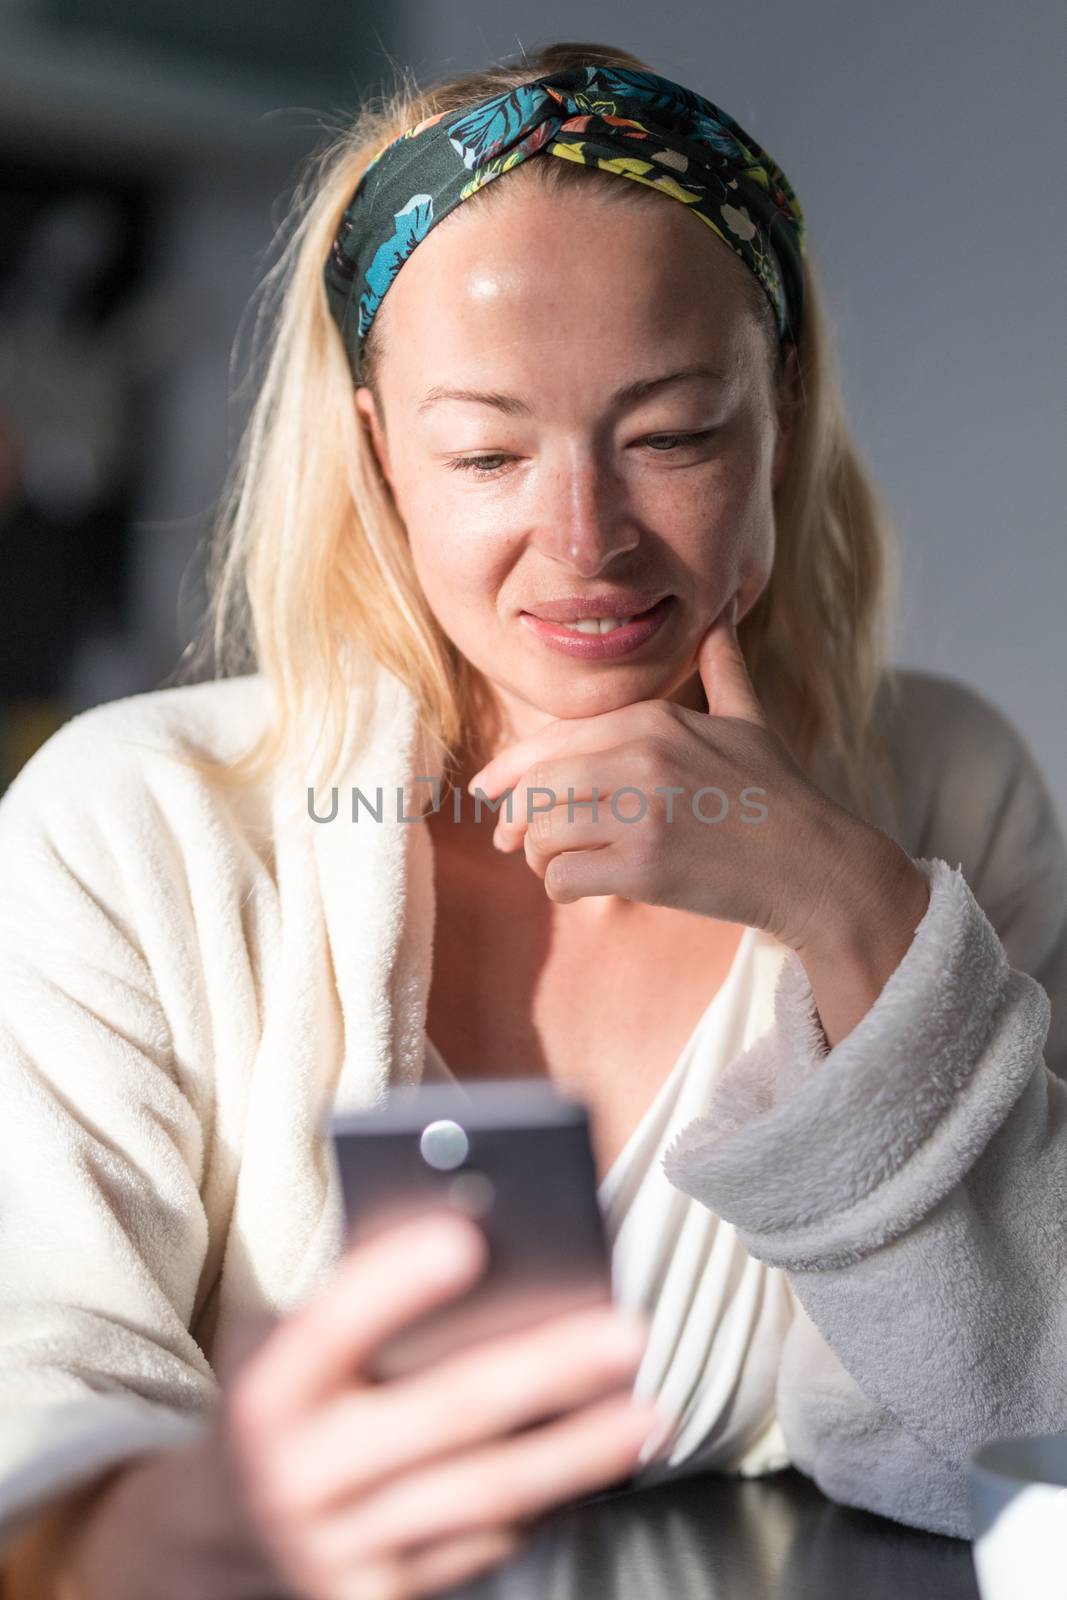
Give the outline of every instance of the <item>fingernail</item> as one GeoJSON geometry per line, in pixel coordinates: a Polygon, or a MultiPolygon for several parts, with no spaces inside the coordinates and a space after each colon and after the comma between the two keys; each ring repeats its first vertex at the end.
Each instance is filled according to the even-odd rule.
{"type": "Polygon", "coordinates": [[[667,1449],[676,1431],[679,1419],[675,1415],[659,1411],[657,1420],[642,1445],[638,1458],[641,1465],[645,1465],[655,1457],[659,1457],[667,1453],[667,1449]]]}

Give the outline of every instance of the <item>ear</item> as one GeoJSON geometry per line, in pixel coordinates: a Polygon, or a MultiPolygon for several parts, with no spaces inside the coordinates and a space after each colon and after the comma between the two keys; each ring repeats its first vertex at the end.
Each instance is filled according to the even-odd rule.
{"type": "Polygon", "coordinates": [[[793,439],[794,424],[799,411],[802,393],[800,381],[799,361],[796,345],[790,345],[778,384],[776,395],[776,405],[778,428],[772,467],[772,484],[776,491],[786,468],[793,439]]]}
{"type": "Polygon", "coordinates": [[[366,425],[369,431],[374,452],[380,469],[387,483],[393,488],[387,441],[378,413],[373,393],[368,386],[360,386],[355,391],[355,404],[360,417],[366,425]]]}

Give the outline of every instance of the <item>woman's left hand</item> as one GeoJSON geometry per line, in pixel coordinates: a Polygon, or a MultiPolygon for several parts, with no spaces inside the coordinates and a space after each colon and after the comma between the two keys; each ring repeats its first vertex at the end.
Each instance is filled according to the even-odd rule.
{"type": "Polygon", "coordinates": [[[508,821],[502,806],[494,840],[505,852],[523,845],[528,863],[555,903],[605,895],[681,909],[762,929],[795,950],[833,930],[860,905],[879,902],[915,864],[892,838],[833,801],[808,778],[764,716],[738,643],[732,601],[703,638],[696,660],[710,710],[701,712],[664,700],[642,701],[592,717],[556,720],[496,755],[467,785],[493,801],[510,789],[528,797],[508,821]]]}

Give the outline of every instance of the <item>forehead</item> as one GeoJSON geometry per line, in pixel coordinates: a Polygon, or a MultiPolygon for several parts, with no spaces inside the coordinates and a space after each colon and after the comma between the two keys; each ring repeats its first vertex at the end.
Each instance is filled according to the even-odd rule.
{"type": "MultiPolygon", "coordinates": [[[[464,203],[428,233],[400,269],[379,310],[385,362],[405,388],[416,372],[423,381],[456,370],[457,364],[505,366],[544,361],[562,373],[588,362],[605,369],[700,353],[721,369],[741,369],[760,341],[746,265],[698,215],[673,198],[649,192],[639,200],[621,204],[598,188],[596,192],[550,192],[528,188],[514,197],[504,194],[487,204],[464,203]]],[[[627,179],[610,180],[630,189],[627,179]]]]}

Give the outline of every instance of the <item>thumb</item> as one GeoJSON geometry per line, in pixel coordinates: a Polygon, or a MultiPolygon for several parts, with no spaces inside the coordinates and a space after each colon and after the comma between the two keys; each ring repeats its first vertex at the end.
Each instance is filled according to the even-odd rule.
{"type": "Polygon", "coordinates": [[[696,661],[707,700],[709,714],[742,718],[766,726],[763,711],[751,681],[736,631],[738,597],[735,593],[704,636],[698,649],[696,661]]]}

